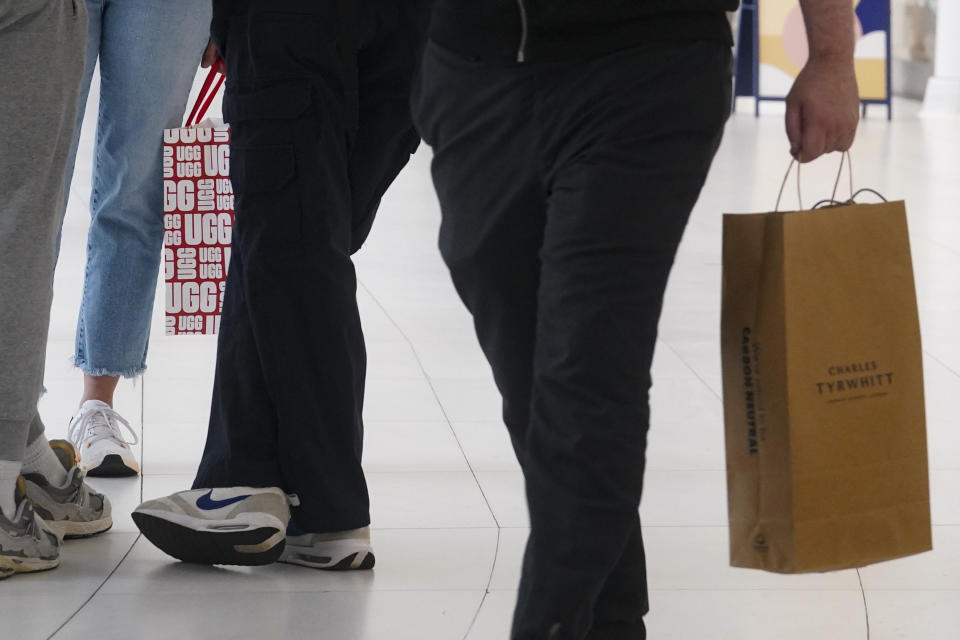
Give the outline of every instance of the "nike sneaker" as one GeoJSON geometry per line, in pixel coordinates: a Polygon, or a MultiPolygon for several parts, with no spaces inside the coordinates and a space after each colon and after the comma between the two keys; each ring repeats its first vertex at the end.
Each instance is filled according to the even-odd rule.
{"type": "Polygon", "coordinates": [[[45,522],[48,527],[62,539],[89,537],[109,530],[113,525],[110,502],[105,496],[95,491],[84,482],[84,473],[78,464],[75,451],[71,443],[64,440],[50,441],[50,446],[67,472],[67,481],[61,486],[53,486],[43,474],[23,473],[26,494],[36,512],[45,522]]]}
{"type": "Polygon", "coordinates": [[[88,475],[96,477],[120,477],[137,475],[141,470],[131,447],[139,443],[138,435],[126,419],[104,402],[97,400],[90,400],[85,402],[69,421],[68,436],[78,452],[82,467],[88,475]],[[132,436],[132,440],[125,440],[121,431],[121,427],[132,436]]]}
{"type": "Polygon", "coordinates": [[[48,570],[59,566],[61,541],[55,533],[49,530],[34,510],[32,505],[26,494],[26,487],[23,478],[19,478],[15,494],[16,511],[13,519],[8,519],[0,510],[0,579],[9,577],[15,574],[48,570]]]}
{"type": "Polygon", "coordinates": [[[133,519],[140,530],[153,544],[166,553],[182,561],[194,563],[256,566],[273,563],[279,558],[284,548],[287,524],[290,517],[290,498],[279,488],[232,487],[183,491],[160,499],[146,501],[133,512],[133,519]]]}
{"type": "Polygon", "coordinates": [[[286,545],[280,557],[279,562],[299,565],[318,569],[339,571],[372,569],[375,564],[375,558],[371,544],[369,527],[333,533],[304,533],[297,530],[291,522],[287,532],[286,545]]]}

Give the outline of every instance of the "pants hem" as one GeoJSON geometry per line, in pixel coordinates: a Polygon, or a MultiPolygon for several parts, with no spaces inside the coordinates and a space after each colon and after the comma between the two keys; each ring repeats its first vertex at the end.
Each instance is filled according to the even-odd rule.
{"type": "Polygon", "coordinates": [[[100,368],[95,368],[90,366],[85,362],[75,357],[72,363],[74,367],[78,368],[86,375],[97,377],[110,376],[122,377],[129,379],[135,378],[141,376],[146,371],[146,366],[124,369],[100,368]]]}

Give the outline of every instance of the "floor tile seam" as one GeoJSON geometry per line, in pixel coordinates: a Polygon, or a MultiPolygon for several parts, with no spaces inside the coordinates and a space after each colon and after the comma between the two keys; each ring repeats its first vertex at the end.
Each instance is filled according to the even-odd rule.
{"type": "MultiPolygon", "coordinates": [[[[399,419],[394,420],[386,419],[376,419],[369,422],[380,424],[416,423],[442,423],[449,426],[450,422],[435,419],[429,420],[421,420],[399,419]]],[[[471,421],[467,420],[452,420],[452,423],[457,424],[469,423],[484,424],[497,423],[497,420],[475,420],[471,421]]]]}
{"type": "MultiPolygon", "coordinates": [[[[825,588],[821,589],[811,588],[786,588],[736,587],[707,588],[697,587],[661,587],[649,586],[649,593],[683,593],[687,592],[696,593],[797,593],[839,593],[860,594],[861,590],[855,587],[847,588],[825,588]]],[[[492,593],[517,592],[517,588],[498,588],[488,590],[492,593]]]]}
{"type": "Polygon", "coordinates": [[[389,381],[393,382],[404,381],[411,381],[415,380],[418,381],[423,379],[423,374],[421,373],[401,376],[395,375],[390,376],[374,375],[365,376],[367,381],[389,381]]]}
{"type": "Polygon", "coordinates": [[[485,376],[469,377],[462,377],[440,376],[433,375],[428,373],[431,380],[438,381],[443,383],[448,382],[477,383],[479,382],[490,383],[490,378],[485,376]]]}
{"type": "MultiPolygon", "coordinates": [[[[646,468],[647,472],[668,473],[688,473],[693,472],[716,473],[723,473],[727,471],[726,467],[715,466],[705,467],[682,467],[676,466],[662,467],[647,464],[646,468]]],[[[419,470],[415,469],[408,471],[370,471],[369,473],[378,473],[382,474],[395,473],[457,473],[462,472],[457,470],[419,470]]],[[[474,467],[475,473],[492,474],[522,473],[521,469],[499,469],[474,467]]],[[[960,466],[930,466],[928,471],[935,472],[943,471],[952,472],[960,471],[960,466]]]]}
{"type": "MultiPolygon", "coordinates": [[[[725,473],[726,467],[704,468],[689,468],[667,467],[661,468],[646,466],[647,471],[685,473],[694,472],[725,473]]],[[[497,474],[522,473],[520,470],[496,470],[486,471],[479,469],[474,470],[479,473],[497,474]]],[[[428,470],[422,473],[430,473],[428,470]]],[[[381,473],[389,473],[387,472],[378,472],[381,473]]]]}
{"type": "Polygon", "coordinates": [[[494,524],[499,527],[500,523],[477,475],[453,426],[448,412],[442,401],[434,383],[427,372],[412,340],[388,311],[378,298],[363,281],[358,279],[358,286],[365,290],[374,302],[381,310],[390,323],[395,327],[409,347],[430,389],[447,425],[459,448],[468,467],[476,485],[487,507],[494,524]]]}
{"type": "Polygon", "coordinates": [[[472,619],[464,635],[462,640],[467,640],[475,627],[487,598],[488,598],[491,592],[488,584],[488,586],[482,596],[472,619]]]}
{"type": "MultiPolygon", "coordinates": [[[[135,534],[129,546],[113,568],[100,583],[90,596],[85,599],[81,604],[47,639],[52,640],[69,625],[71,621],[85,609],[103,590],[107,584],[120,568],[133,551],[143,535],[138,532],[127,532],[115,531],[119,534],[135,534]]],[[[140,378],[139,388],[140,398],[140,461],[144,462],[146,449],[145,444],[145,402],[146,372],[140,378]]],[[[139,487],[139,500],[143,502],[143,486],[144,478],[143,474],[138,474],[137,479],[139,487]]]]}
{"type": "Polygon", "coordinates": [[[722,397],[692,365],[688,363],[674,346],[664,338],[660,337],[658,341],[667,346],[670,350],[696,377],[711,393],[722,406],[722,397]]]}
{"type": "Polygon", "coordinates": [[[871,640],[871,632],[869,608],[866,592],[864,589],[863,579],[860,568],[856,568],[856,573],[859,585],[859,589],[862,599],[865,624],[866,640],[871,640]]]}
{"type": "Polygon", "coordinates": [[[952,373],[955,377],[960,378],[960,372],[953,369],[953,368],[927,349],[923,348],[922,352],[928,356],[949,372],[952,373]]]}
{"type": "Polygon", "coordinates": [[[487,598],[491,592],[498,562],[500,558],[501,533],[502,531],[498,526],[497,531],[497,536],[493,560],[490,572],[488,576],[485,591],[478,606],[475,614],[464,636],[463,640],[467,640],[475,627],[487,598]]]}
{"type": "MultiPolygon", "coordinates": [[[[652,421],[654,427],[661,425],[672,426],[691,426],[702,423],[702,420],[695,419],[683,420],[656,419],[652,421]]],[[[498,424],[502,426],[502,420],[486,419],[455,419],[451,421],[455,425],[463,425],[474,426],[482,424],[498,424]]],[[[435,420],[431,421],[389,420],[378,419],[370,422],[381,423],[412,422],[440,422],[435,420]]],[[[722,419],[723,415],[721,410],[716,417],[722,419]]]]}
{"type": "MultiPolygon", "coordinates": [[[[438,526],[410,526],[388,527],[380,527],[373,524],[370,529],[375,533],[379,531],[475,531],[481,530],[488,531],[516,529],[528,531],[529,527],[523,526],[503,526],[499,527],[490,524],[438,526]]],[[[129,535],[139,535],[138,531],[134,530],[129,530],[113,529],[110,534],[131,536],[129,535]]]]}
{"type": "MultiPolygon", "coordinates": [[[[411,474],[428,473],[447,474],[470,473],[465,464],[463,468],[455,468],[451,466],[447,468],[440,468],[428,470],[416,469],[365,469],[365,475],[382,474],[407,475],[411,474]]],[[[148,472],[143,474],[147,478],[158,479],[182,476],[185,477],[192,477],[194,472],[176,473],[152,473],[148,472]]],[[[510,470],[486,470],[478,469],[478,473],[506,472],[510,470]]]]}
{"type": "MultiPolygon", "coordinates": [[[[321,595],[326,594],[364,594],[397,593],[467,593],[486,594],[490,591],[481,586],[475,587],[443,587],[389,588],[379,589],[363,588],[349,589],[323,588],[313,589],[305,588],[283,589],[250,588],[238,589],[221,589],[215,592],[221,595],[228,595],[232,596],[250,594],[256,595],[273,594],[321,595]]],[[[145,591],[104,591],[99,595],[112,597],[167,596],[182,596],[193,598],[205,592],[198,590],[154,590],[145,591]]]]}
{"type": "Polygon", "coordinates": [[[873,587],[865,586],[864,591],[867,593],[890,593],[888,592],[900,593],[960,593],[960,586],[955,587],[939,588],[932,587],[920,588],[890,587],[873,587]]]}
{"type": "Polygon", "coordinates": [[[713,467],[699,467],[681,468],[673,466],[674,467],[660,467],[647,464],[644,469],[648,472],[715,472],[722,473],[726,472],[726,468],[717,466],[713,467]]]}
{"type": "Polygon", "coordinates": [[[937,240],[933,240],[932,238],[927,238],[927,241],[936,246],[956,256],[960,256],[960,250],[958,250],[937,240]]]}
{"type": "MultiPolygon", "coordinates": [[[[421,470],[411,471],[367,471],[366,475],[418,475],[422,476],[440,474],[447,474],[451,475],[458,474],[466,475],[472,473],[467,470],[435,471],[436,470],[421,470]]],[[[152,474],[148,473],[147,475],[156,478],[170,478],[191,476],[194,474],[180,473],[160,473],[152,474]]],[[[511,471],[496,471],[494,472],[484,472],[487,473],[514,473],[511,471]]]]}
{"type": "Polygon", "coordinates": [[[140,503],[143,503],[143,492],[144,476],[143,469],[148,466],[146,463],[145,429],[146,425],[146,389],[147,373],[145,369],[140,378],[141,382],[140,387],[140,432],[139,437],[141,469],[141,473],[137,475],[140,491],[140,503]]]}
{"type": "Polygon", "coordinates": [[[131,542],[129,547],[113,568],[100,583],[94,591],[69,615],[65,621],[54,630],[47,638],[47,640],[52,640],[64,630],[102,591],[104,587],[122,566],[125,560],[129,557],[137,543],[141,539],[142,535],[138,533],[131,542]]]}
{"type": "Polygon", "coordinates": [[[373,419],[369,420],[365,419],[363,423],[367,426],[386,424],[392,425],[399,424],[408,424],[421,426],[448,427],[448,423],[440,419],[424,420],[405,420],[373,419]]]}
{"type": "Polygon", "coordinates": [[[455,441],[493,520],[497,527],[497,539],[489,576],[487,582],[486,588],[475,613],[464,635],[464,640],[468,637],[478,619],[492,582],[499,554],[500,540],[500,523],[468,456],[448,412],[441,399],[433,379],[428,372],[412,340],[406,333],[381,302],[366,285],[363,281],[358,281],[359,285],[364,289],[390,322],[400,334],[413,354],[414,358],[438,405],[451,434],[455,441]]]}
{"type": "Polygon", "coordinates": [[[423,527],[378,527],[375,525],[371,525],[371,531],[375,533],[379,531],[471,531],[475,531],[479,530],[486,531],[494,530],[499,531],[510,527],[504,527],[485,525],[455,526],[423,527]]]}

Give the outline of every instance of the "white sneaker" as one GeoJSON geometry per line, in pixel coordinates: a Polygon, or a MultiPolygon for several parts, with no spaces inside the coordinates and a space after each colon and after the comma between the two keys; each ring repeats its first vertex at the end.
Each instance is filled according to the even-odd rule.
{"type": "Polygon", "coordinates": [[[369,526],[363,528],[334,533],[294,535],[296,531],[288,527],[286,546],[278,561],[312,568],[337,571],[356,570],[369,570],[375,566],[375,558],[371,544],[369,526]]]}
{"type": "Polygon", "coordinates": [[[159,549],[180,560],[194,563],[256,566],[275,562],[284,548],[287,524],[290,518],[289,499],[280,488],[229,487],[225,488],[190,490],[142,503],[132,514],[133,520],[142,533],[159,549]]]}
{"type": "Polygon", "coordinates": [[[98,400],[87,400],[69,422],[68,437],[76,448],[81,467],[88,476],[103,477],[112,477],[137,475],[140,471],[140,467],[130,447],[140,442],[137,434],[126,420],[106,403],[98,400]],[[121,425],[134,437],[132,441],[124,440],[120,430],[121,425]]]}

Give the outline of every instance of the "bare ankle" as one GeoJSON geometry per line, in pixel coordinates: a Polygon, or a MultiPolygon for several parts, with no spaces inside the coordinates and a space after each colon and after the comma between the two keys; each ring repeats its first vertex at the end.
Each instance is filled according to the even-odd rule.
{"type": "Polygon", "coordinates": [[[94,376],[85,374],[83,394],[80,405],[91,400],[97,400],[105,403],[112,408],[114,399],[114,393],[119,382],[119,376],[94,376]]]}

